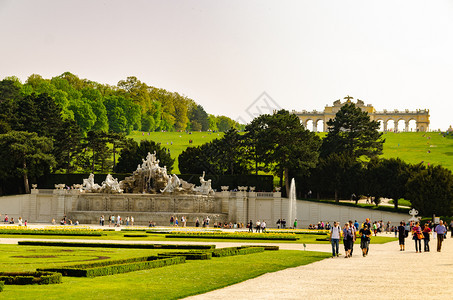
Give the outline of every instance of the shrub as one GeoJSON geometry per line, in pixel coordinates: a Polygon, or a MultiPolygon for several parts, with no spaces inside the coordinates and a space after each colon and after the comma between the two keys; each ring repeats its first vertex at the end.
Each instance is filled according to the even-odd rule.
{"type": "Polygon", "coordinates": [[[13,285],[18,285],[39,284],[52,284],[61,283],[62,276],[60,273],[50,272],[44,272],[39,271],[35,272],[0,272],[0,280],[4,282],[4,284],[13,285]]]}
{"type": "Polygon", "coordinates": [[[60,273],[65,276],[78,277],[93,277],[117,274],[141,270],[161,267],[185,262],[185,257],[181,256],[171,257],[155,257],[145,257],[122,260],[117,260],[101,262],[89,264],[84,264],[59,268],[45,269],[60,273]],[[126,263],[123,261],[129,261],[126,263]]]}
{"type": "Polygon", "coordinates": [[[4,285],[4,281],[0,281],[0,292],[3,291],[4,285]]]}
{"type": "Polygon", "coordinates": [[[194,251],[191,251],[187,252],[175,252],[159,253],[158,256],[161,257],[170,257],[181,256],[185,257],[186,260],[207,260],[212,258],[212,253],[210,252],[204,251],[192,252],[194,251]]]}
{"type": "Polygon", "coordinates": [[[256,247],[242,246],[240,247],[232,247],[216,249],[212,251],[212,256],[215,257],[233,256],[236,255],[244,255],[253,253],[264,252],[264,247],[256,247]]]}
{"type": "Polygon", "coordinates": [[[76,247],[111,248],[125,248],[148,249],[214,249],[216,245],[189,245],[167,244],[131,244],[109,243],[103,243],[81,242],[70,242],[48,241],[19,241],[18,244],[21,245],[46,246],[76,247]]]}

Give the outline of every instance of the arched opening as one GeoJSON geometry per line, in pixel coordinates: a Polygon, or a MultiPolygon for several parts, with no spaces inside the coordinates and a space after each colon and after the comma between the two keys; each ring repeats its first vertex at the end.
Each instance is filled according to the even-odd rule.
{"type": "Polygon", "coordinates": [[[309,119],[311,120],[307,120],[306,123],[305,128],[309,130],[309,131],[313,131],[313,120],[309,119]]]}
{"type": "Polygon", "coordinates": [[[387,131],[394,132],[395,130],[395,121],[393,120],[388,120],[387,123],[387,131]]]}
{"type": "Polygon", "coordinates": [[[316,124],[317,128],[317,132],[323,132],[324,130],[324,120],[317,120],[316,124]]]}
{"type": "Polygon", "coordinates": [[[416,124],[416,120],[412,119],[409,122],[409,132],[416,132],[416,128],[417,128],[416,124]]]}
{"type": "Polygon", "coordinates": [[[405,120],[401,119],[399,121],[398,119],[397,126],[397,127],[395,131],[400,132],[404,132],[406,128],[405,127],[405,120]]]}
{"type": "Polygon", "coordinates": [[[384,130],[384,121],[381,119],[376,121],[380,124],[379,125],[378,131],[383,132],[384,130]]]}

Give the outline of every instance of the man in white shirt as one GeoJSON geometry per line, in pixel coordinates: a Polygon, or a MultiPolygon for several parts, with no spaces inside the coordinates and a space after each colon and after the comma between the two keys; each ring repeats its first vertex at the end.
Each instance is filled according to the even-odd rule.
{"type": "Polygon", "coordinates": [[[332,257],[338,257],[339,255],[339,244],[341,228],[338,223],[338,222],[335,221],[330,231],[330,239],[332,246],[332,257]]]}

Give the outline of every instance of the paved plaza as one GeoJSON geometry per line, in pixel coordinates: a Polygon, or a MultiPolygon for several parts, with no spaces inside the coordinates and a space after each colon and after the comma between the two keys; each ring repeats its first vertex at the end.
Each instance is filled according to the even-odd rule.
{"type": "MultiPolygon", "coordinates": [[[[362,257],[359,246],[355,244],[353,257],[347,259],[343,257],[327,259],[307,265],[266,274],[256,278],[221,289],[188,298],[186,299],[415,299],[451,299],[453,292],[453,240],[449,237],[443,243],[442,252],[436,252],[436,240],[430,241],[431,253],[416,253],[414,243],[409,237],[406,241],[406,251],[400,253],[398,242],[375,245],[370,244],[370,254],[366,257],[362,257]]],[[[330,251],[330,245],[307,245],[307,250],[324,251],[330,251]]],[[[303,251],[303,245],[280,245],[282,249],[289,249],[297,247],[303,251]]]]}

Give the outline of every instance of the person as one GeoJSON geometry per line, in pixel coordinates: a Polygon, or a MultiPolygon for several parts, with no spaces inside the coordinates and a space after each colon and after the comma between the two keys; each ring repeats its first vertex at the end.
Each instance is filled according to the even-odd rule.
{"type": "Polygon", "coordinates": [[[278,230],[280,227],[281,220],[279,218],[276,223],[277,225],[278,230]]]}
{"type": "Polygon", "coordinates": [[[366,257],[369,251],[369,248],[370,238],[372,234],[370,230],[366,224],[364,227],[360,229],[359,233],[361,238],[361,242],[360,246],[362,250],[362,253],[363,257],[366,257]]]}
{"type": "Polygon", "coordinates": [[[399,241],[400,251],[405,251],[405,246],[406,230],[404,222],[401,221],[400,224],[397,229],[398,233],[398,237],[399,241]]]}
{"type": "Polygon", "coordinates": [[[359,224],[357,220],[354,221],[354,227],[357,229],[355,230],[359,230],[359,224]]]}
{"type": "Polygon", "coordinates": [[[352,256],[353,252],[354,242],[355,244],[356,238],[356,233],[357,231],[354,225],[353,224],[352,220],[349,220],[349,227],[352,232],[352,236],[353,236],[352,242],[350,246],[350,256],[352,256]]]}
{"type": "Polygon", "coordinates": [[[416,222],[414,226],[412,228],[413,239],[415,242],[416,253],[421,253],[421,246],[422,232],[420,225],[419,227],[419,222],[416,222]]]}
{"type": "Polygon", "coordinates": [[[453,218],[452,221],[451,220],[450,225],[451,237],[453,237],[453,218]]]}
{"type": "Polygon", "coordinates": [[[251,219],[250,222],[248,224],[248,231],[253,233],[253,223],[251,219]]]}
{"type": "Polygon", "coordinates": [[[428,224],[426,223],[424,226],[423,232],[424,246],[424,252],[428,252],[430,251],[429,247],[429,243],[430,239],[431,230],[428,224]]]}
{"type": "Polygon", "coordinates": [[[174,221],[174,217],[172,215],[170,218],[170,226],[173,226],[174,221]]]}
{"type": "Polygon", "coordinates": [[[339,255],[339,244],[341,229],[338,223],[339,222],[334,221],[333,225],[330,231],[330,237],[329,237],[332,247],[332,257],[338,257],[339,255]]]}
{"type": "Polygon", "coordinates": [[[18,226],[22,226],[22,219],[20,216],[18,219],[18,226]]]}
{"type": "Polygon", "coordinates": [[[294,222],[294,229],[298,228],[297,227],[297,217],[294,222]]]}
{"type": "Polygon", "coordinates": [[[264,233],[266,229],[266,223],[264,220],[262,221],[260,227],[261,225],[261,232],[264,233]]]}
{"type": "Polygon", "coordinates": [[[352,231],[350,227],[349,228],[349,223],[345,223],[344,227],[343,228],[343,241],[345,252],[345,258],[349,258],[350,256],[351,247],[353,240],[352,231]]]}
{"type": "Polygon", "coordinates": [[[257,220],[256,225],[256,229],[255,227],[256,231],[257,232],[259,233],[261,228],[261,224],[259,220],[257,220]]]}
{"type": "Polygon", "coordinates": [[[210,219],[208,215],[206,218],[206,227],[209,227],[210,219]]]}
{"type": "Polygon", "coordinates": [[[134,218],[135,217],[131,216],[130,217],[131,226],[134,226],[134,218]]]}
{"type": "Polygon", "coordinates": [[[440,220],[439,225],[436,226],[435,231],[437,234],[437,252],[441,252],[441,248],[444,237],[444,235],[446,232],[446,228],[444,225],[442,220],[440,220]]]}

